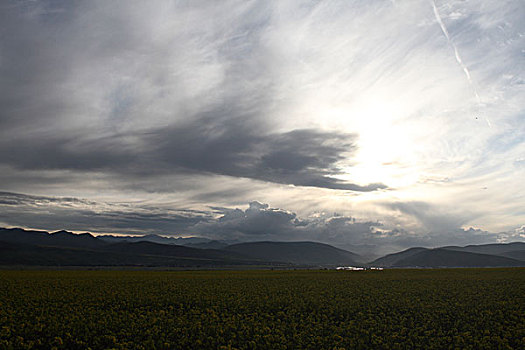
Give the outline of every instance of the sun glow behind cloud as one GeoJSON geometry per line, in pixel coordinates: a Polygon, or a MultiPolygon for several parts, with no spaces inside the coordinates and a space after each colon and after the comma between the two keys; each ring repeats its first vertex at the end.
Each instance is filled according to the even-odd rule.
{"type": "MultiPolygon", "coordinates": [[[[480,111],[476,96],[457,63],[438,22],[434,18],[431,4],[412,4],[358,6],[341,9],[334,16],[334,3],[320,3],[303,18],[304,12],[292,15],[281,9],[279,16],[267,35],[271,48],[281,55],[284,77],[280,92],[283,103],[277,113],[281,129],[292,129],[300,124],[358,133],[358,150],[343,174],[336,177],[360,183],[382,182],[393,188],[405,187],[418,182],[423,177],[434,176],[436,163],[440,163],[439,175],[447,171],[442,169],[443,163],[458,158],[457,149],[451,149],[450,129],[485,128],[475,122],[484,111],[480,111]],[[347,17],[358,18],[356,23],[347,24],[347,17]],[[380,23],[388,23],[389,31],[382,30],[380,23]],[[324,21],[327,12],[333,16],[330,22],[324,21]],[[361,31],[355,29],[358,24],[363,27],[361,31]],[[279,33],[278,39],[273,33],[279,33]]],[[[488,131],[482,131],[476,135],[485,139],[488,131]]]]}

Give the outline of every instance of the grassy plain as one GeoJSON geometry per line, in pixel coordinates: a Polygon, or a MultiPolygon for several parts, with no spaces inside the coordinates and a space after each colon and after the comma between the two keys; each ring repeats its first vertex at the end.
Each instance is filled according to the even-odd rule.
{"type": "Polygon", "coordinates": [[[315,271],[0,271],[0,349],[95,349],[118,348],[141,349],[358,349],[405,348],[444,349],[450,348],[511,349],[525,348],[525,268],[504,269],[391,270],[357,272],[315,271]]]}

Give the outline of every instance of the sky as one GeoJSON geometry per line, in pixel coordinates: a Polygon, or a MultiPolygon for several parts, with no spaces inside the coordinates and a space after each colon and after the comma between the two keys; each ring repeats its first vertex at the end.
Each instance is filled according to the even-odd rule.
{"type": "Polygon", "coordinates": [[[488,0],[202,1],[4,1],[0,7],[0,226],[99,233],[192,236],[241,241],[319,241],[361,253],[379,254],[414,246],[431,247],[517,241],[525,241],[525,11],[522,0],[488,0]]]}

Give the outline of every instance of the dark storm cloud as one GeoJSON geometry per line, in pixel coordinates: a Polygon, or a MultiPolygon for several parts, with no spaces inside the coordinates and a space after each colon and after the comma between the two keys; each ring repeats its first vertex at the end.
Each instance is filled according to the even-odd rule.
{"type": "Polygon", "coordinates": [[[278,209],[272,209],[267,205],[255,201],[250,203],[248,209],[244,210],[238,209],[222,209],[221,215],[217,220],[205,223],[198,223],[195,228],[199,231],[207,235],[219,238],[225,238],[246,239],[250,240],[257,239],[263,239],[271,237],[278,238],[286,240],[292,238],[290,236],[295,228],[301,226],[299,221],[294,213],[278,209]]]}
{"type": "Polygon", "coordinates": [[[39,170],[86,170],[113,169],[117,172],[120,166],[123,170],[135,162],[139,154],[128,149],[117,137],[107,138],[101,138],[89,140],[83,135],[74,135],[62,136],[51,135],[45,138],[39,137],[31,138],[19,137],[13,138],[7,137],[0,141],[0,162],[20,169],[39,170]]]}
{"type": "Polygon", "coordinates": [[[377,222],[370,222],[360,221],[350,217],[341,216],[337,214],[300,218],[293,212],[277,208],[271,208],[268,204],[252,201],[246,210],[239,209],[215,208],[220,215],[217,219],[196,224],[193,229],[201,234],[218,239],[234,239],[244,241],[271,240],[278,241],[288,241],[309,240],[343,245],[348,244],[359,245],[375,234],[376,228],[382,225],[377,222]]]}
{"type": "Polygon", "coordinates": [[[194,171],[248,178],[276,183],[356,191],[371,191],[387,187],[381,184],[373,184],[366,186],[360,186],[344,182],[330,176],[341,173],[338,164],[352,155],[356,148],[354,135],[342,133],[303,129],[288,132],[268,134],[258,133],[257,129],[238,120],[218,121],[209,120],[182,127],[178,127],[160,131],[153,136],[154,143],[158,145],[158,154],[161,160],[171,167],[194,171]]]}
{"type": "MultiPolygon", "coordinates": [[[[382,184],[356,185],[332,177],[341,174],[341,163],[347,166],[356,149],[356,135],[341,132],[303,129],[282,132],[273,130],[267,121],[280,79],[260,36],[268,20],[269,10],[263,3],[244,7],[251,21],[228,25],[213,22],[209,27],[196,25],[196,20],[187,23],[188,27],[175,33],[169,45],[148,37],[161,33],[154,23],[142,16],[143,11],[153,11],[154,15],[163,18],[161,12],[138,3],[122,8],[106,4],[56,2],[22,3],[1,6],[0,13],[4,29],[0,42],[0,126],[0,165],[7,165],[16,172],[47,170],[106,173],[110,176],[117,175],[121,182],[131,179],[137,182],[168,174],[193,174],[224,175],[282,184],[367,192],[387,187],[382,184]]],[[[195,16],[192,6],[181,6],[172,16],[195,16]]],[[[225,11],[211,4],[202,10],[211,14],[225,11]]]]}
{"type": "Polygon", "coordinates": [[[216,174],[247,178],[276,183],[344,190],[361,191],[372,191],[387,187],[381,184],[373,184],[361,186],[338,180],[330,176],[341,174],[339,163],[350,157],[355,150],[354,135],[313,130],[296,130],[284,133],[258,134],[252,125],[249,126],[238,120],[221,120],[207,119],[186,125],[156,130],[143,135],[134,135],[132,143],[128,143],[125,137],[100,138],[88,139],[80,134],[75,137],[52,137],[48,139],[29,139],[19,138],[15,140],[8,138],[0,142],[0,161],[20,169],[101,170],[126,176],[149,176],[160,175],[172,172],[216,174]]]}
{"type": "Polygon", "coordinates": [[[0,34],[0,126],[6,131],[11,128],[24,132],[18,128],[27,126],[44,125],[56,119],[57,115],[75,111],[79,107],[74,105],[72,99],[68,97],[68,87],[64,84],[75,68],[72,56],[76,55],[75,47],[70,45],[73,32],[68,30],[67,11],[73,9],[72,2],[44,2],[8,1],[0,4],[0,20],[2,27],[0,34]]]}

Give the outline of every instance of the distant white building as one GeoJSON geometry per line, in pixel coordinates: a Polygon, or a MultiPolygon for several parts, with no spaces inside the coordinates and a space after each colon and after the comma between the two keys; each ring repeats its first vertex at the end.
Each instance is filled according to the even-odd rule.
{"type": "Polygon", "coordinates": [[[361,271],[366,269],[362,267],[360,267],[344,266],[341,266],[336,268],[337,270],[354,271],[361,271]]]}
{"type": "MultiPolygon", "coordinates": [[[[341,267],[337,267],[336,270],[351,271],[360,271],[367,270],[367,268],[362,267],[344,266],[339,266],[341,267]]],[[[374,270],[381,271],[384,269],[380,267],[370,267],[369,270],[374,270]]]]}

